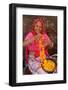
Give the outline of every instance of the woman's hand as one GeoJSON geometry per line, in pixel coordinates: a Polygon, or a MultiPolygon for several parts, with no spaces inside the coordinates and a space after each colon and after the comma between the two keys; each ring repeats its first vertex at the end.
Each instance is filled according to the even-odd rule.
{"type": "Polygon", "coordinates": [[[34,37],[32,38],[28,40],[29,39],[25,40],[24,41],[23,46],[26,46],[32,43],[34,39],[34,37]]]}
{"type": "Polygon", "coordinates": [[[45,42],[44,43],[45,48],[52,48],[54,44],[53,43],[51,40],[49,40],[45,42]]]}
{"type": "Polygon", "coordinates": [[[26,46],[30,44],[35,40],[35,41],[39,41],[41,34],[40,33],[34,36],[30,39],[26,40],[24,40],[23,46],[26,46]]]}
{"type": "Polygon", "coordinates": [[[49,41],[51,42],[46,42],[45,45],[46,49],[48,46],[48,48],[52,48],[53,46],[53,42],[49,41]]]}

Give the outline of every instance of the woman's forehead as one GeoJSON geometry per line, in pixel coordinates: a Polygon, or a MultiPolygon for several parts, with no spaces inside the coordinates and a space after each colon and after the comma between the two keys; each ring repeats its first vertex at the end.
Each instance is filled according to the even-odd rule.
{"type": "Polygon", "coordinates": [[[38,21],[34,24],[39,25],[41,26],[43,24],[39,21],[38,21]]]}

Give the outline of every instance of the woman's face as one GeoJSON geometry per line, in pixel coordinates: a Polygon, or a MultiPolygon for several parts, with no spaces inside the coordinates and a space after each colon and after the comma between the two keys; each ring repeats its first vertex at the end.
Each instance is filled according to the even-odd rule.
{"type": "Polygon", "coordinates": [[[39,20],[35,25],[34,29],[37,34],[41,32],[42,28],[42,24],[39,20]]]}

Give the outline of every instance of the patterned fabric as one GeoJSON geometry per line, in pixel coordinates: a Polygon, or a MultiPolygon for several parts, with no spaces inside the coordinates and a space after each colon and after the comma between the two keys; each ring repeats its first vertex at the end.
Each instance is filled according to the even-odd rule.
{"type": "Polygon", "coordinates": [[[29,59],[28,64],[29,69],[32,73],[33,74],[45,74],[46,72],[42,69],[40,61],[40,60],[39,56],[38,58],[35,58],[33,55],[29,55],[29,59]]]}

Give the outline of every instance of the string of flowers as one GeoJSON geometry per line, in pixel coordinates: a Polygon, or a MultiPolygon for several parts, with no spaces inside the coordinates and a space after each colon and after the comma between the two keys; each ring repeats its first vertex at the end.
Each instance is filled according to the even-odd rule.
{"type": "Polygon", "coordinates": [[[43,39],[43,37],[42,35],[39,41],[40,53],[40,55],[41,65],[44,70],[48,72],[54,72],[55,68],[56,68],[56,64],[51,60],[47,60],[46,58],[45,51],[45,47],[43,39]]]}

